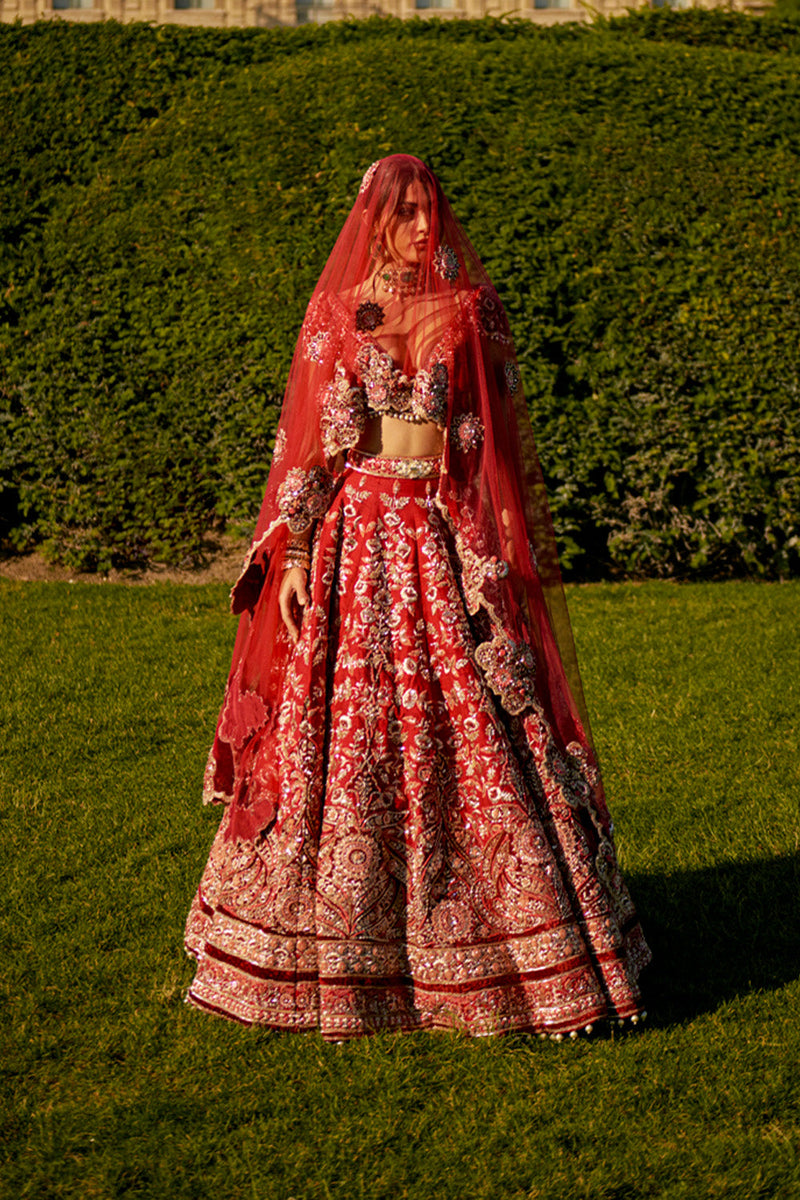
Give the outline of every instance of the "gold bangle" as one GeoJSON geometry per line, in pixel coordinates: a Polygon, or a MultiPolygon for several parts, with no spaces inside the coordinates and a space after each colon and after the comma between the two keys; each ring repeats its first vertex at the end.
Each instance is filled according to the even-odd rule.
{"type": "Polygon", "coordinates": [[[310,557],[307,550],[302,551],[288,547],[284,554],[283,569],[285,571],[293,567],[298,567],[304,570],[308,571],[310,567],[310,557]]]}

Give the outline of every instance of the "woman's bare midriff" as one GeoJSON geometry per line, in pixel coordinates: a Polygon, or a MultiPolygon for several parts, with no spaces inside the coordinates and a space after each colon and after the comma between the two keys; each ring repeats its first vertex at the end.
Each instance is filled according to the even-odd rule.
{"type": "Polygon", "coordinates": [[[427,457],[440,454],[443,448],[443,433],[435,423],[429,422],[418,424],[385,415],[368,421],[357,448],[363,452],[386,457],[427,457]]]}

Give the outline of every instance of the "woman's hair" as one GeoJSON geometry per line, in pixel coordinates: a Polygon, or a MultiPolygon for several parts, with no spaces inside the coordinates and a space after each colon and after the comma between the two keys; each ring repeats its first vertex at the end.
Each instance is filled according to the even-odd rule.
{"type": "Polygon", "coordinates": [[[422,185],[430,199],[432,222],[435,213],[441,212],[444,196],[437,178],[424,162],[410,155],[394,155],[378,161],[366,174],[367,184],[362,186],[365,203],[369,211],[378,214],[382,225],[389,224],[399,211],[409,185],[418,182],[422,185]]]}

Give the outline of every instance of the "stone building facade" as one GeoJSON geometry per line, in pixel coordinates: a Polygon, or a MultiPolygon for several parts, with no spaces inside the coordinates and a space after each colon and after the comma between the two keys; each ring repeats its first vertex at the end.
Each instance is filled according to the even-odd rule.
{"type": "MultiPolygon", "coordinates": [[[[95,21],[109,19],[200,26],[244,27],[249,26],[274,27],[348,18],[364,18],[368,16],[478,18],[492,13],[525,17],[541,23],[590,20],[594,13],[609,15],[626,12],[631,0],[593,0],[584,6],[577,0],[517,0],[516,6],[491,0],[0,0],[0,20],[28,23],[41,19],[55,18],[83,21],[95,21]]],[[[757,10],[763,6],[762,0],[733,0],[727,7],[757,10]]],[[[681,7],[690,0],[652,0],[655,7],[664,4],[681,7]]],[[[715,0],[698,0],[704,6],[712,6],[715,0]]]]}
{"type": "Polygon", "coordinates": [[[241,27],[250,26],[272,27],[347,18],[362,18],[377,14],[405,18],[417,16],[426,17],[477,18],[493,13],[526,17],[542,23],[589,20],[593,12],[607,15],[626,12],[631,0],[592,0],[591,6],[582,6],[578,0],[518,0],[518,7],[493,0],[0,0],[0,20],[28,23],[41,19],[55,18],[83,21],[95,21],[109,19],[201,26],[241,27]]]}

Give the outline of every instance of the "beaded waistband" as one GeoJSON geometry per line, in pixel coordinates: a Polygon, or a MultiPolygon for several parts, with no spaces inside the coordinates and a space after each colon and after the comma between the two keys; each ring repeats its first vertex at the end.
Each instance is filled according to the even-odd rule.
{"type": "Polygon", "coordinates": [[[347,465],[360,473],[392,478],[415,479],[432,478],[439,475],[441,468],[441,455],[422,457],[393,457],[372,455],[356,450],[349,450],[347,460],[347,465]]]}

